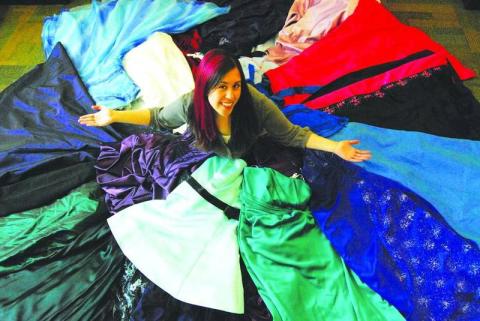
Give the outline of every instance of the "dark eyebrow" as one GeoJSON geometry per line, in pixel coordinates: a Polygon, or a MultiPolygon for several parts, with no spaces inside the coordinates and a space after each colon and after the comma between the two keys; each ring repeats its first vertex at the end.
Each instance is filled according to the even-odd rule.
{"type": "MultiPolygon", "coordinates": [[[[228,83],[224,81],[219,81],[221,82],[218,82],[217,86],[223,84],[228,84],[228,83]]],[[[234,82],[234,86],[236,84],[241,84],[241,79],[240,81],[234,82]]]]}

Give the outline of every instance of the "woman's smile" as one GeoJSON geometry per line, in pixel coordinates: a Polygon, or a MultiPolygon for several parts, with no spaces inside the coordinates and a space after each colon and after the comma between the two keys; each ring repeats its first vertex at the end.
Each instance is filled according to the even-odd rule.
{"type": "Polygon", "coordinates": [[[237,68],[233,68],[212,88],[208,95],[208,100],[210,104],[215,111],[218,116],[223,117],[230,117],[233,110],[240,97],[241,93],[241,76],[239,71],[237,68]]]}

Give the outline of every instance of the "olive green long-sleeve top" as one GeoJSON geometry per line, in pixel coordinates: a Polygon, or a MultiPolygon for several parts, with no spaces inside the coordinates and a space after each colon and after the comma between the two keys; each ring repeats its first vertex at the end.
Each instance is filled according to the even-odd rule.
{"type": "MultiPolygon", "coordinates": [[[[312,132],[308,129],[292,124],[272,101],[252,86],[248,84],[248,89],[251,95],[255,112],[264,132],[274,140],[284,145],[294,147],[305,148],[308,139],[312,132]]],[[[151,109],[151,127],[158,128],[174,129],[186,123],[189,108],[193,106],[193,91],[185,94],[172,103],[164,107],[159,107],[151,109]]]]}

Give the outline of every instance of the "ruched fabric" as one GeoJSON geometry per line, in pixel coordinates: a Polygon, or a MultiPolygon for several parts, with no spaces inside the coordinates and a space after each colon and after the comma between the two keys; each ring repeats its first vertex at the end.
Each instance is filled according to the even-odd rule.
{"type": "Polygon", "coordinates": [[[194,137],[189,132],[182,136],[168,133],[156,133],[132,135],[117,143],[102,145],[96,165],[97,181],[105,193],[106,203],[110,213],[114,214],[123,209],[134,204],[153,199],[163,199],[184,179],[185,175],[191,173],[206,159],[213,154],[194,148],[194,137]]]}

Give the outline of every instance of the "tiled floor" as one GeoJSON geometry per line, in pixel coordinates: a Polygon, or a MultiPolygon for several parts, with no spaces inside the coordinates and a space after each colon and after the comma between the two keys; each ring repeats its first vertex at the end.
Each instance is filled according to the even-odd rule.
{"type": "MultiPolygon", "coordinates": [[[[465,10],[461,0],[383,0],[382,2],[403,22],[412,26],[420,28],[430,36],[430,37],[444,46],[467,66],[475,70],[479,76],[480,76],[480,10],[465,10]]],[[[480,77],[477,78],[467,81],[466,84],[474,93],[476,98],[480,100],[480,77]]]]}
{"type": "Polygon", "coordinates": [[[34,5],[26,5],[16,6],[0,6],[0,90],[4,89],[7,85],[13,82],[37,64],[43,62],[45,58],[42,50],[41,41],[41,33],[43,22],[43,17],[54,14],[60,10],[62,6],[56,5],[48,5],[44,6],[34,5]]]}

